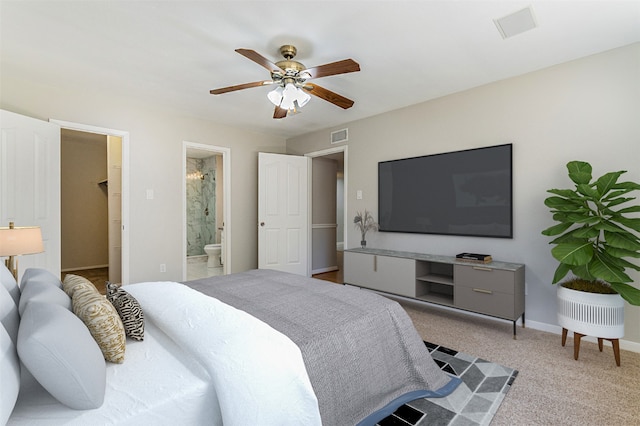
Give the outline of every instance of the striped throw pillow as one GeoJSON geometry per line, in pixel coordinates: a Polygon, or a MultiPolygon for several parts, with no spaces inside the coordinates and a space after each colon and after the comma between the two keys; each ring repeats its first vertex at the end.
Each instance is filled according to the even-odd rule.
{"type": "Polygon", "coordinates": [[[106,289],[106,294],[107,298],[115,308],[123,324],[126,336],[137,341],[142,341],[144,338],[144,316],[143,311],[138,301],[130,294],[120,287],[113,283],[107,282],[106,289]]]}

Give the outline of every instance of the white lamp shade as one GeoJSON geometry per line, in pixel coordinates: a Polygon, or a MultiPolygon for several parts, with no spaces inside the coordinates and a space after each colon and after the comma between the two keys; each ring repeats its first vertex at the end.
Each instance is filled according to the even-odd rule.
{"type": "Polygon", "coordinates": [[[2,227],[0,230],[0,256],[15,256],[20,255],[40,253],[44,251],[43,246],[41,231],[40,227],[18,227],[12,228],[2,227]]]}
{"type": "Polygon", "coordinates": [[[280,107],[284,109],[290,110],[294,109],[294,102],[297,97],[297,89],[292,83],[288,83],[285,87],[282,94],[283,94],[282,103],[281,101],[280,107]]]}
{"type": "Polygon", "coordinates": [[[302,89],[298,89],[298,93],[297,100],[296,98],[299,107],[303,107],[304,106],[308,103],[311,98],[311,96],[303,90],[302,89]]]}
{"type": "Polygon", "coordinates": [[[283,89],[280,85],[267,94],[268,99],[276,106],[280,106],[283,96],[283,89]]]}

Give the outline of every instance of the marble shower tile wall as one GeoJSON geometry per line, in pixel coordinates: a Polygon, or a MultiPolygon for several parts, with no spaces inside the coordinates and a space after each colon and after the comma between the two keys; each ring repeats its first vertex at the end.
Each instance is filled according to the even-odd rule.
{"type": "Polygon", "coordinates": [[[187,216],[187,256],[204,255],[204,245],[215,243],[216,229],[215,198],[215,156],[203,159],[187,158],[186,170],[187,174],[187,198],[186,202],[187,216]]]}

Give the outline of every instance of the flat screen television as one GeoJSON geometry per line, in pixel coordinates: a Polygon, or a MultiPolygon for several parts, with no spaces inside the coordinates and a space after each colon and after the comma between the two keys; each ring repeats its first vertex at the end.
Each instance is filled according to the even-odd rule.
{"type": "Polygon", "coordinates": [[[417,233],[501,238],[513,238],[512,207],[512,143],[495,146],[380,162],[378,164],[378,202],[379,230],[385,232],[417,233]]]}

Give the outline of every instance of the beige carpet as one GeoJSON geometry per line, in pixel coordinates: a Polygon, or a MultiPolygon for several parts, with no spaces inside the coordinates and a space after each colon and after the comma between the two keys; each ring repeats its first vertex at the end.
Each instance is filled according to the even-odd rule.
{"type": "Polygon", "coordinates": [[[640,425],[640,353],[621,350],[621,366],[617,368],[610,342],[605,342],[604,351],[600,353],[596,343],[581,341],[579,361],[573,360],[573,339],[569,338],[565,347],[561,347],[561,339],[559,335],[531,329],[518,327],[518,340],[512,340],[512,326],[510,322],[478,317],[402,300],[402,304],[410,315],[423,339],[474,355],[519,370],[518,376],[494,418],[492,425],[640,425]]]}

